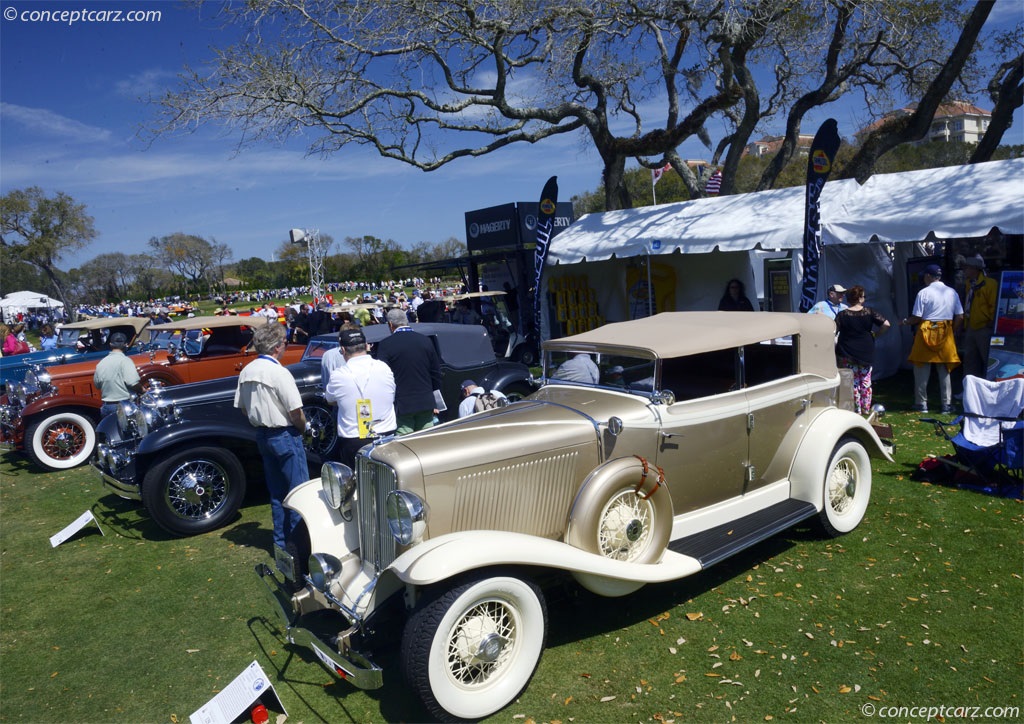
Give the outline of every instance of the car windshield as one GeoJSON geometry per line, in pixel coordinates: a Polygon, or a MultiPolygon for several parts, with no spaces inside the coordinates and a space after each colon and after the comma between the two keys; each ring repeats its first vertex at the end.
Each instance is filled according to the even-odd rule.
{"type": "Polygon", "coordinates": [[[180,346],[180,331],[176,330],[152,329],[149,332],[149,338],[147,344],[149,347],[157,349],[167,349],[171,343],[180,346]]]}
{"type": "Polygon", "coordinates": [[[327,350],[334,348],[339,345],[336,337],[332,339],[319,338],[311,340],[307,345],[301,361],[312,360],[319,361],[327,350]]]}
{"type": "Polygon", "coordinates": [[[81,329],[62,329],[58,331],[57,347],[75,348],[82,333],[81,329]]]}
{"type": "Polygon", "coordinates": [[[655,388],[656,360],[627,355],[604,353],[592,353],[568,350],[551,350],[546,353],[545,364],[545,375],[550,382],[578,384],[646,393],[652,392],[655,388]]]}

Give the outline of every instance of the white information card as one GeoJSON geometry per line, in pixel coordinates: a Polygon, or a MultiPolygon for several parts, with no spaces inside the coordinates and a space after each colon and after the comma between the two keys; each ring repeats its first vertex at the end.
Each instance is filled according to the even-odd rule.
{"type": "MultiPolygon", "coordinates": [[[[266,697],[269,691],[283,713],[288,716],[269,679],[258,662],[254,661],[229,684],[206,704],[190,716],[190,724],[230,724],[238,719],[241,714],[245,714],[245,722],[249,719],[249,709],[254,702],[261,697],[266,697]]],[[[268,700],[264,698],[265,705],[268,700]]]]}
{"type": "Polygon", "coordinates": [[[73,522],[56,534],[50,537],[50,542],[52,547],[56,547],[69,539],[91,522],[94,522],[102,535],[105,535],[99,525],[91,510],[87,510],[73,522]]]}

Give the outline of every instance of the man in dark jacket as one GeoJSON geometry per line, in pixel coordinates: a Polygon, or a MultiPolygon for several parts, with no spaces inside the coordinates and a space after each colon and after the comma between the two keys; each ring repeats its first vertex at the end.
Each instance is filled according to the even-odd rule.
{"type": "Polygon", "coordinates": [[[442,377],[439,357],[431,339],[412,330],[402,309],[391,309],[386,318],[392,334],[376,344],[376,358],[388,364],[393,372],[396,384],[395,405],[397,416],[397,434],[401,435],[431,427],[436,413],[435,390],[440,390],[442,377]]]}

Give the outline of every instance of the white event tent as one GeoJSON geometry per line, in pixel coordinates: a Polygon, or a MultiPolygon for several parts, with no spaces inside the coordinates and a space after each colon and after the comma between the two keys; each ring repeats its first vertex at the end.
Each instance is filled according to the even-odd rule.
{"type": "MultiPolygon", "coordinates": [[[[629,291],[650,272],[659,310],[715,310],[729,278],[742,279],[755,306],[762,284],[761,259],[774,256],[791,258],[790,290],[792,310],[798,307],[801,280],[805,190],[803,186],[586,215],[551,240],[544,274],[546,291],[554,291],[572,284],[562,277],[583,278],[596,297],[600,316],[609,321],[627,320],[638,304],[629,291]]],[[[917,244],[922,241],[986,236],[994,228],[1005,234],[1024,234],[1024,158],[1003,161],[872,176],[863,186],[854,180],[828,181],[820,200],[822,256],[818,288],[818,300],[831,283],[865,286],[868,304],[893,321],[907,315],[905,261],[918,254],[917,244]]],[[[896,334],[881,336],[875,374],[880,378],[895,372],[903,358],[906,341],[896,334]]],[[[542,337],[551,336],[545,319],[542,337]]]]}
{"type": "Polygon", "coordinates": [[[0,310],[4,319],[9,321],[15,319],[18,313],[27,314],[31,312],[56,310],[64,307],[63,302],[43,294],[30,291],[21,291],[8,294],[0,300],[0,310]]]}

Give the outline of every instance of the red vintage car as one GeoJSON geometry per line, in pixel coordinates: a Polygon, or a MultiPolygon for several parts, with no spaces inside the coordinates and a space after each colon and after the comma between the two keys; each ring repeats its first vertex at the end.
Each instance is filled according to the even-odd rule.
{"type": "MultiPolygon", "coordinates": [[[[36,464],[49,470],[66,469],[86,462],[93,452],[96,440],[95,427],[100,418],[101,399],[93,384],[94,369],[100,360],[29,370],[23,382],[9,385],[6,396],[0,397],[0,446],[25,452],[36,464]]],[[[269,323],[266,317],[207,316],[189,318],[150,328],[155,337],[166,336],[175,340],[162,349],[152,344],[148,352],[131,356],[145,385],[157,380],[166,386],[234,376],[257,354],[249,348],[253,328],[269,323]]],[[[301,360],[305,345],[290,345],[280,360],[285,365],[301,360]]]]}

